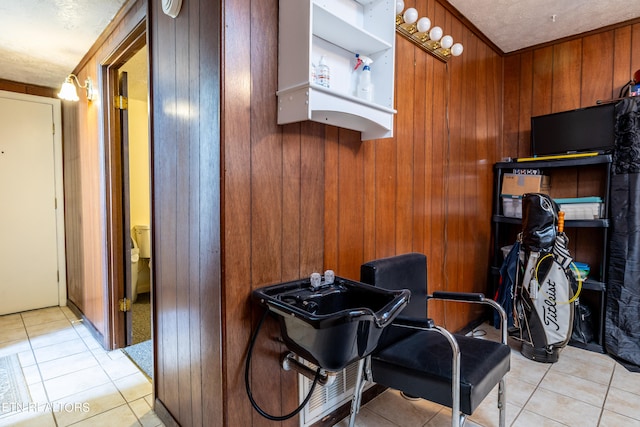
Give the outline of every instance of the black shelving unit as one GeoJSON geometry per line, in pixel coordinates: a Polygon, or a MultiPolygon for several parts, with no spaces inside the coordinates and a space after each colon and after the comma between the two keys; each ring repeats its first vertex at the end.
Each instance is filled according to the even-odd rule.
{"type": "Polygon", "coordinates": [[[565,220],[565,227],[567,232],[572,229],[589,229],[600,242],[597,246],[600,254],[593,254],[599,261],[600,265],[592,268],[588,279],[583,282],[583,288],[580,299],[591,307],[593,314],[594,341],[586,344],[571,341],[570,345],[593,351],[604,353],[604,322],[606,303],[606,276],[608,256],[608,231],[610,223],[608,218],[610,195],[610,184],[612,156],[608,154],[588,157],[546,160],[545,159],[522,162],[499,162],[494,165],[494,195],[492,220],[493,230],[493,251],[490,271],[491,275],[491,285],[490,294],[494,295],[499,283],[499,270],[503,261],[502,247],[514,243],[521,229],[522,219],[504,216],[502,210],[501,190],[504,173],[511,173],[515,169],[539,169],[546,175],[551,175],[552,198],[554,194],[554,172],[562,168],[601,168],[600,196],[604,204],[605,218],[589,220],[565,220]]]}

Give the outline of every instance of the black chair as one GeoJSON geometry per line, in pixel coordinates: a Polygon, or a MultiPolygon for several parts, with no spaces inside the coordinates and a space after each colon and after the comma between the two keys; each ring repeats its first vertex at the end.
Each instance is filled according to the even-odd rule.
{"type": "Polygon", "coordinates": [[[409,304],[390,326],[384,330],[377,347],[370,356],[360,361],[351,411],[349,427],[355,426],[355,418],[360,407],[361,395],[366,381],[372,381],[378,384],[401,391],[406,396],[422,398],[452,408],[452,426],[456,427],[462,425],[495,386],[499,385],[498,399],[499,423],[501,427],[505,425],[506,390],[504,378],[510,368],[510,349],[507,344],[506,315],[500,304],[475,293],[436,292],[427,296],[427,264],[425,254],[410,253],[368,262],[361,266],[361,282],[389,289],[409,289],[412,294],[409,304]],[[436,299],[492,305],[500,314],[502,319],[501,331],[502,342],[498,342],[459,335],[453,335],[426,317],[428,299],[436,299]]]}

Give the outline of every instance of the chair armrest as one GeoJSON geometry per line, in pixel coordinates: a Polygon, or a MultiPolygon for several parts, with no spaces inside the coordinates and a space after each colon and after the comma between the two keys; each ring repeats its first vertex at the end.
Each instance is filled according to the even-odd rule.
{"type": "Polygon", "coordinates": [[[477,303],[489,305],[499,313],[501,321],[500,327],[501,331],[501,340],[503,344],[507,345],[507,320],[506,313],[503,307],[495,301],[489,298],[485,298],[484,294],[480,293],[448,292],[446,291],[435,291],[432,295],[428,295],[426,299],[433,299],[472,303],[477,303]]]}
{"type": "Polygon", "coordinates": [[[437,291],[432,294],[427,298],[437,299],[457,301],[470,302],[483,302],[484,298],[484,294],[480,293],[449,292],[445,291],[437,291]]]}

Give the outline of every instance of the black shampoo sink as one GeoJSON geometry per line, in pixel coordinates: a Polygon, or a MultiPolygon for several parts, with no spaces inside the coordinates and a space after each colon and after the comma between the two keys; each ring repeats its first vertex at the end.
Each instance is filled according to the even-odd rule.
{"type": "Polygon", "coordinates": [[[379,288],[336,276],[333,283],[328,284],[323,281],[320,286],[312,287],[310,279],[303,279],[260,288],[253,291],[253,298],[278,316],[283,340],[290,350],[307,360],[329,371],[339,371],[354,361],[366,356],[375,348],[382,331],[401,311],[409,301],[410,291],[406,290],[393,291],[379,288]]]}

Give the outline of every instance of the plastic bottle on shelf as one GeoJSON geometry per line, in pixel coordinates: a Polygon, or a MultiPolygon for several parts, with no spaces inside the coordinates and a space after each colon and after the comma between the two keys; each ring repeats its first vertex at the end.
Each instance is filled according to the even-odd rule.
{"type": "Polygon", "coordinates": [[[357,91],[357,96],[360,98],[370,102],[373,101],[373,95],[374,89],[373,84],[371,81],[371,74],[370,65],[373,61],[369,58],[364,56],[361,56],[364,66],[359,78],[358,82],[357,91]]]}
{"type": "Polygon", "coordinates": [[[328,66],[325,62],[325,57],[321,56],[319,64],[317,70],[317,84],[321,86],[329,88],[330,86],[330,70],[328,66]]]}
{"type": "Polygon", "coordinates": [[[316,66],[313,62],[311,65],[311,83],[316,84],[317,84],[317,77],[316,70],[316,66]]]}
{"type": "Polygon", "coordinates": [[[355,53],[355,60],[353,63],[353,68],[351,71],[351,76],[350,87],[351,95],[357,96],[357,87],[358,83],[359,69],[363,62],[358,53],[355,53]]]}

